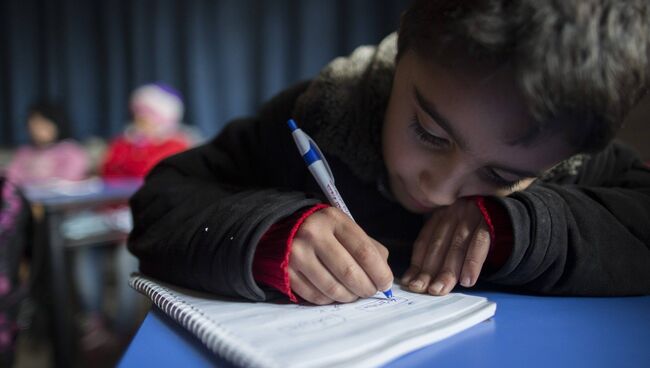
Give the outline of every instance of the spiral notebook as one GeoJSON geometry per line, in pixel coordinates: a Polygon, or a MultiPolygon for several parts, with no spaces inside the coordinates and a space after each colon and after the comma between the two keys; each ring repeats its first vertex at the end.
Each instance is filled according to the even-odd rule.
{"type": "Polygon", "coordinates": [[[131,286],[148,297],[164,312],[193,334],[211,351],[236,365],[248,367],[377,367],[407,353],[446,338],[492,317],[496,310],[496,304],[482,297],[454,293],[440,297],[410,293],[395,285],[392,299],[387,299],[379,292],[376,297],[359,300],[353,303],[322,306],[298,304],[260,303],[224,298],[197,292],[163,283],[140,274],[133,274],[130,281],[131,286]]]}

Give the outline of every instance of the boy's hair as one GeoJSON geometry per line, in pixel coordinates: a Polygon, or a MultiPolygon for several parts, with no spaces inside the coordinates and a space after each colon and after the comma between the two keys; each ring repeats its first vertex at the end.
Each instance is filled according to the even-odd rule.
{"type": "Polygon", "coordinates": [[[614,136],[625,116],[641,97],[647,88],[650,32],[650,12],[647,0],[523,0],[519,1],[499,0],[417,0],[402,16],[399,32],[397,59],[408,50],[445,65],[462,60],[477,65],[507,65],[513,68],[518,85],[522,92],[531,114],[537,124],[515,143],[529,144],[541,133],[563,132],[577,152],[592,152],[603,148],[614,136]]]}

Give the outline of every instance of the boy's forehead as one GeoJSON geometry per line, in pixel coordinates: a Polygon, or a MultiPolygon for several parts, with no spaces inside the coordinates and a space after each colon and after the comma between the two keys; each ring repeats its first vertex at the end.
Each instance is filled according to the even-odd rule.
{"type": "Polygon", "coordinates": [[[573,153],[560,136],[539,136],[528,145],[516,144],[523,137],[527,135],[536,124],[528,110],[525,100],[518,87],[514,70],[506,65],[494,68],[480,67],[474,68],[461,67],[451,68],[406,53],[400,62],[407,63],[398,69],[403,72],[408,84],[424,98],[439,115],[443,116],[468,145],[469,152],[486,161],[508,162],[523,168],[529,167],[537,171],[564,159],[573,153]]]}
{"type": "Polygon", "coordinates": [[[414,53],[405,57],[402,61],[408,63],[404,69],[408,71],[408,77],[416,90],[454,125],[462,126],[469,125],[483,125],[488,124],[493,135],[499,137],[504,144],[511,144],[528,133],[535,123],[527,107],[526,102],[517,84],[515,70],[508,65],[472,66],[477,63],[468,62],[456,67],[444,66],[431,60],[421,58],[414,53]]]}

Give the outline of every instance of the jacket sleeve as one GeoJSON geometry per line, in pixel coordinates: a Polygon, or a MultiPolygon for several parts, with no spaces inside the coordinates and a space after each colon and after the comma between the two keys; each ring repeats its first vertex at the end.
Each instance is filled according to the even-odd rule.
{"type": "Polygon", "coordinates": [[[587,162],[572,184],[539,183],[505,198],[495,198],[508,212],[511,220],[514,239],[512,253],[504,265],[496,272],[487,276],[486,280],[500,284],[520,287],[524,291],[563,295],[626,295],[650,293],[650,172],[630,150],[620,145],[613,145],[587,162]]]}
{"type": "Polygon", "coordinates": [[[269,296],[253,281],[252,264],[256,246],[261,237],[271,225],[302,208],[310,206],[318,202],[297,189],[307,173],[286,125],[296,97],[306,85],[300,85],[276,97],[254,117],[231,122],[212,142],[169,158],[157,165],[147,177],[144,185],[130,201],[134,219],[134,228],[129,238],[129,250],[140,259],[140,271],[162,280],[186,287],[228,296],[242,297],[254,300],[264,300],[269,296]]]}

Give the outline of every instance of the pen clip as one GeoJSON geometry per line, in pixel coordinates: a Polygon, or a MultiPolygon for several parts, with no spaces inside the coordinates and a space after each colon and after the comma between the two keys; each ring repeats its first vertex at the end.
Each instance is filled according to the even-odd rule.
{"type": "Polygon", "coordinates": [[[310,136],[305,133],[305,136],[308,138],[311,148],[316,150],[328,173],[331,181],[333,183],[335,182],[333,174],[329,165],[325,157],[320,149],[316,143],[310,136]]]}

